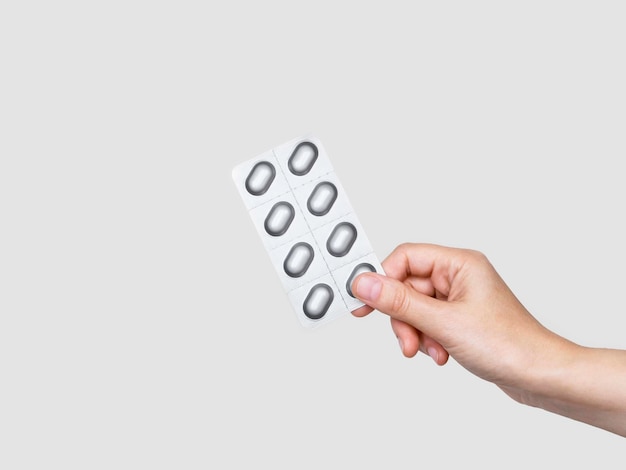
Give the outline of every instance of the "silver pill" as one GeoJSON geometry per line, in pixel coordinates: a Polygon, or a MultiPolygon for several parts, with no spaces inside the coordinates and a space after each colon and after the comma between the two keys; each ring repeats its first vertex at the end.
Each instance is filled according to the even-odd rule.
{"type": "Polygon", "coordinates": [[[311,214],[317,216],[321,216],[325,215],[329,212],[337,198],[338,191],[335,185],[330,182],[321,182],[315,187],[307,201],[307,207],[311,214]]]}
{"type": "Polygon", "coordinates": [[[349,252],[357,237],[357,231],[353,224],[346,222],[341,222],[333,230],[328,239],[326,245],[328,251],[332,256],[339,257],[345,256],[349,252]]]}
{"type": "Polygon", "coordinates": [[[297,145],[291,155],[288,161],[288,168],[294,175],[301,176],[306,175],[312,168],[318,157],[318,149],[313,143],[304,141],[297,145]]]}
{"type": "Polygon", "coordinates": [[[363,273],[370,272],[376,272],[376,269],[371,264],[367,263],[360,263],[354,268],[347,281],[346,285],[346,289],[348,293],[351,297],[355,298],[355,296],[353,295],[351,287],[354,280],[357,276],[363,273]]]}
{"type": "Polygon", "coordinates": [[[288,229],[295,217],[295,211],[292,205],[288,202],[284,201],[280,201],[273,206],[266,218],[264,224],[264,228],[269,235],[277,237],[283,235],[288,229]]]}
{"type": "Polygon", "coordinates": [[[276,171],[273,165],[266,161],[261,161],[254,165],[254,166],[246,179],[245,184],[246,190],[251,194],[255,196],[263,195],[270,187],[276,175],[276,171]]]}
{"type": "Polygon", "coordinates": [[[314,256],[313,248],[307,242],[298,242],[290,250],[283,263],[283,269],[287,275],[293,278],[298,278],[305,274],[313,260],[314,256]]]}
{"type": "Polygon", "coordinates": [[[303,304],[303,311],[307,317],[313,320],[318,320],[324,316],[332,303],[334,296],[333,290],[326,284],[320,283],[313,287],[308,294],[303,304]]]}

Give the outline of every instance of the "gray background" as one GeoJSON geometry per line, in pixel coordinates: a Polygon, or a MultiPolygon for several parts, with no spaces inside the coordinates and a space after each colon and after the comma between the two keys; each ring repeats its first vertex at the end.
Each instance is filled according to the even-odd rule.
{"type": "Polygon", "coordinates": [[[479,465],[483,468],[623,467],[624,441],[615,435],[511,401],[497,388],[470,375],[453,361],[439,369],[423,354],[411,360],[401,357],[386,317],[343,318],[312,332],[300,327],[230,177],[233,165],[310,131],[322,140],[380,259],[404,240],[476,248],[486,253],[520,299],[547,326],[572,340],[591,346],[625,347],[623,287],[626,277],[623,166],[626,121],[625,10],[620,2],[185,2],[8,2],[0,8],[0,468],[374,468],[479,465]]]}

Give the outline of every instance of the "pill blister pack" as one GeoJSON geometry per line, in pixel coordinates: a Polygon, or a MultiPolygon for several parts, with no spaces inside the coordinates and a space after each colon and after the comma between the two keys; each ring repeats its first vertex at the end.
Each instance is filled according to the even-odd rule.
{"type": "Polygon", "coordinates": [[[233,178],[251,218],[275,268],[291,303],[302,325],[306,327],[315,327],[365,305],[351,293],[351,283],[356,276],[364,272],[384,272],[319,139],[312,136],[306,136],[280,145],[236,166],[232,171],[233,178]]]}

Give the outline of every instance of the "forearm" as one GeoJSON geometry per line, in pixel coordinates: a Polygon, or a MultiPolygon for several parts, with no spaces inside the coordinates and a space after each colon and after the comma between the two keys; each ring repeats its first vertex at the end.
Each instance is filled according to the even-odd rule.
{"type": "Polygon", "coordinates": [[[537,366],[535,371],[529,371],[532,377],[524,391],[518,391],[517,397],[520,402],[547,410],[615,433],[626,437],[626,351],[610,349],[586,348],[564,340],[549,350],[544,364],[537,366]]]}

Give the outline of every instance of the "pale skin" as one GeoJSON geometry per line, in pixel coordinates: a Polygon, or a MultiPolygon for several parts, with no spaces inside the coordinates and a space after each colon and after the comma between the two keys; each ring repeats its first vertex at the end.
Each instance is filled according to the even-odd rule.
{"type": "Polygon", "coordinates": [[[439,365],[445,364],[450,356],[475,375],[493,383],[518,402],[550,411],[626,437],[626,350],[591,348],[578,345],[547,329],[531,315],[515,296],[484,255],[476,251],[425,244],[406,244],[398,246],[382,263],[386,276],[373,273],[360,274],[352,285],[352,292],[367,305],[352,313],[359,318],[375,310],[390,315],[392,328],[398,338],[402,352],[406,357],[414,357],[419,350],[429,355],[439,365]]]}

